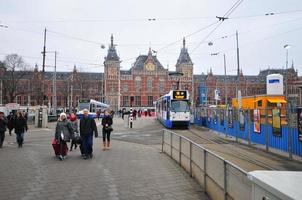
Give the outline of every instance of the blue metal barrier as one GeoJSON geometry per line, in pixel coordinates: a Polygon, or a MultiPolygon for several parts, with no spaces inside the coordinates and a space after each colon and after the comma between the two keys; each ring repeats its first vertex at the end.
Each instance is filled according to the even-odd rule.
{"type": "MultiPolygon", "coordinates": [[[[216,131],[235,137],[237,137],[249,141],[248,133],[249,135],[249,128],[250,130],[251,143],[252,142],[257,144],[266,145],[266,129],[267,127],[268,141],[268,147],[280,150],[285,152],[289,152],[289,143],[288,126],[281,126],[281,136],[277,136],[273,134],[273,128],[271,124],[260,124],[260,133],[254,132],[254,125],[252,121],[248,128],[248,121],[246,117],[245,122],[245,126],[244,130],[240,130],[239,121],[235,120],[233,122],[233,127],[229,127],[228,120],[226,117],[222,126],[220,122],[220,118],[217,119],[216,124],[213,118],[208,119],[208,117],[197,117],[196,115],[195,120],[196,125],[205,126],[216,131]]],[[[298,128],[291,128],[292,144],[291,142],[292,150],[292,154],[302,156],[302,142],[298,140],[298,128]]]]}

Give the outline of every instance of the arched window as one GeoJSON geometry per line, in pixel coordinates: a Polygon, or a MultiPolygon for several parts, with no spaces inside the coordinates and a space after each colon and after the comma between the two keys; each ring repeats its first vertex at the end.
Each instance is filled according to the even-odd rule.
{"type": "Polygon", "coordinates": [[[135,87],[137,92],[141,90],[141,77],[137,76],[136,78],[135,76],[135,87]]]}
{"type": "Polygon", "coordinates": [[[147,82],[147,91],[150,92],[153,90],[153,81],[151,77],[148,77],[147,82]]]}
{"type": "Polygon", "coordinates": [[[159,92],[164,92],[165,88],[165,81],[162,79],[160,79],[159,82],[159,92]]]}

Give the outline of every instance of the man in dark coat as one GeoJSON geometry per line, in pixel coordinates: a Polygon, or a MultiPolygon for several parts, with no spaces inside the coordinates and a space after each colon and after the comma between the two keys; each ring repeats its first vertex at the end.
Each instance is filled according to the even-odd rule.
{"type": "Polygon", "coordinates": [[[18,147],[21,148],[22,148],[24,139],[24,134],[28,129],[26,120],[23,116],[21,112],[22,111],[18,111],[16,117],[14,121],[14,127],[17,138],[18,147]]]}
{"type": "Polygon", "coordinates": [[[0,112],[0,148],[2,148],[5,137],[5,132],[7,127],[8,121],[5,117],[3,112],[0,112]]]}
{"type": "Polygon", "coordinates": [[[80,134],[82,142],[81,147],[82,155],[84,159],[91,158],[92,158],[93,154],[92,155],[93,149],[93,132],[95,133],[95,137],[98,137],[98,133],[97,128],[95,121],[92,117],[89,117],[89,111],[86,109],[84,109],[83,112],[84,116],[83,117],[80,121],[80,134]]]}

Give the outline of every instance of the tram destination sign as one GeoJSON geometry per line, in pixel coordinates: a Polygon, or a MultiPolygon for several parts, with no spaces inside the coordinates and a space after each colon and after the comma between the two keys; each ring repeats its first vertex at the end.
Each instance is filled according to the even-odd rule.
{"type": "Polygon", "coordinates": [[[187,91],[173,91],[173,99],[181,100],[186,99],[187,99],[187,91]]]}

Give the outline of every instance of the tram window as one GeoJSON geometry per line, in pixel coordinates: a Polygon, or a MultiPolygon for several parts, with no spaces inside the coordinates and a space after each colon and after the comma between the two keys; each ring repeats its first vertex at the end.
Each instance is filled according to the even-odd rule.
{"type": "Polygon", "coordinates": [[[258,106],[258,107],[262,107],[262,100],[260,100],[257,102],[258,106]]]}
{"type": "Polygon", "coordinates": [[[277,103],[274,103],[268,102],[268,107],[277,107],[277,103]]]}
{"type": "Polygon", "coordinates": [[[188,101],[178,101],[180,100],[174,101],[172,99],[171,104],[171,111],[178,112],[185,112],[189,111],[189,108],[188,101]]]}

